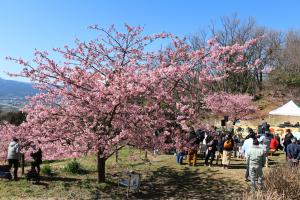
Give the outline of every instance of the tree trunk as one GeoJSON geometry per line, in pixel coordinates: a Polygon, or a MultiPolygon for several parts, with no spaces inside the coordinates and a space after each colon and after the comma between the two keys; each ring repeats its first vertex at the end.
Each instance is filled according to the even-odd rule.
{"type": "Polygon", "coordinates": [[[26,174],[24,173],[25,163],[25,157],[23,153],[21,155],[21,163],[22,171],[22,175],[26,174]]]}
{"type": "Polygon", "coordinates": [[[115,159],[116,157],[116,163],[118,163],[119,158],[118,151],[118,147],[116,145],[115,157],[116,155],[115,159]]]}
{"type": "Polygon", "coordinates": [[[261,71],[259,75],[260,76],[259,79],[259,89],[262,90],[263,89],[262,80],[263,82],[262,78],[263,80],[262,75],[263,75],[261,71]]]}
{"type": "Polygon", "coordinates": [[[145,159],[147,159],[147,150],[145,150],[145,159]]]}
{"type": "Polygon", "coordinates": [[[98,182],[100,183],[105,182],[105,165],[106,159],[102,157],[101,158],[101,154],[100,150],[98,150],[97,157],[97,164],[98,178],[98,182]]]}

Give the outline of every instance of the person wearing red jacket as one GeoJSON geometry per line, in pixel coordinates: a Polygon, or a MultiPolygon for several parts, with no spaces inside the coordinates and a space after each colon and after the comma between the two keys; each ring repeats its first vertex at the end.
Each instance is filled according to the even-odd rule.
{"type": "Polygon", "coordinates": [[[270,149],[275,149],[276,150],[278,146],[279,143],[276,138],[274,134],[273,137],[271,140],[270,145],[270,149]]]}

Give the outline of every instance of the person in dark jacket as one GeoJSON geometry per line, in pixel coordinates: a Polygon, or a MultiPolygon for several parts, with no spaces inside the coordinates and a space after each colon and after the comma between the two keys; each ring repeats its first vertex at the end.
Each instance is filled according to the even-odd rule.
{"type": "Polygon", "coordinates": [[[259,134],[265,134],[265,132],[267,129],[267,123],[263,117],[261,124],[261,133],[259,134]]]}
{"type": "Polygon", "coordinates": [[[283,142],[285,153],[286,151],[286,160],[288,158],[287,153],[287,146],[292,143],[291,140],[294,136],[292,135],[294,134],[292,134],[290,129],[287,129],[287,132],[284,138],[284,142],[283,142]]]}
{"type": "Polygon", "coordinates": [[[284,144],[285,148],[291,143],[292,143],[291,139],[294,137],[293,134],[292,134],[290,129],[287,129],[287,132],[284,139],[284,144]]]}
{"type": "Polygon", "coordinates": [[[40,165],[42,162],[42,151],[39,147],[38,151],[35,152],[30,154],[34,161],[33,161],[32,165],[35,169],[36,167],[36,170],[39,176],[40,172],[40,165]]]}
{"type": "Polygon", "coordinates": [[[222,154],[223,150],[224,143],[225,139],[225,134],[221,133],[218,138],[218,141],[217,150],[220,151],[218,152],[222,154]]]}
{"type": "Polygon", "coordinates": [[[211,141],[207,143],[207,147],[208,149],[205,160],[205,165],[208,166],[212,166],[212,162],[214,161],[216,150],[217,152],[218,138],[219,137],[215,136],[214,137],[211,141]],[[208,161],[210,157],[210,164],[208,164],[208,161]]]}
{"type": "Polygon", "coordinates": [[[296,138],[292,138],[291,140],[292,144],[291,142],[287,147],[287,154],[288,162],[290,166],[293,166],[293,163],[297,165],[298,165],[298,163],[300,159],[300,147],[297,143],[297,139],[296,138]]]}
{"type": "Polygon", "coordinates": [[[197,136],[197,135],[193,127],[190,127],[189,134],[189,139],[191,140],[196,138],[197,136]]]}
{"type": "Polygon", "coordinates": [[[278,143],[278,145],[276,151],[279,149],[279,150],[283,150],[283,148],[281,144],[281,139],[278,133],[277,135],[276,133],[275,137],[278,143]]]}
{"type": "Polygon", "coordinates": [[[218,165],[219,159],[221,159],[221,164],[222,166],[222,161],[223,149],[225,138],[225,133],[221,132],[218,137],[218,141],[217,150],[218,151],[217,154],[216,164],[218,165]]]}

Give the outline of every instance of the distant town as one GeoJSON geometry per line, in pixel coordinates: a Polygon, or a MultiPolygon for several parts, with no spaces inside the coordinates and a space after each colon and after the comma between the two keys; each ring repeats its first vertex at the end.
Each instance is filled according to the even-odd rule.
{"type": "Polygon", "coordinates": [[[2,112],[17,111],[21,109],[26,103],[27,101],[26,97],[35,95],[37,91],[34,89],[30,83],[28,83],[12,80],[8,80],[2,79],[0,76],[0,109],[2,112]]]}
{"type": "Polygon", "coordinates": [[[23,97],[0,97],[0,107],[1,111],[7,112],[10,111],[15,111],[19,110],[26,104],[27,100],[23,97]]]}

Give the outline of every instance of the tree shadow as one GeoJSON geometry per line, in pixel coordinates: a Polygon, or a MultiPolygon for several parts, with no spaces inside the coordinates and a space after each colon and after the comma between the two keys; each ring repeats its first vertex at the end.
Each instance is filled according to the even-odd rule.
{"type": "Polygon", "coordinates": [[[58,181],[67,182],[76,182],[81,181],[81,179],[75,178],[64,177],[54,176],[41,176],[40,179],[47,182],[54,182],[58,181]]]}
{"type": "Polygon", "coordinates": [[[140,189],[140,193],[136,194],[131,198],[144,199],[166,199],[170,198],[179,199],[232,199],[234,194],[239,194],[242,190],[242,185],[236,181],[227,178],[217,179],[212,177],[216,175],[221,174],[218,170],[210,169],[203,174],[199,168],[192,171],[188,168],[185,168],[181,171],[177,171],[169,167],[164,166],[158,169],[154,172],[152,176],[143,181],[140,189]]]}
{"type": "Polygon", "coordinates": [[[234,164],[230,164],[229,169],[245,169],[246,171],[247,166],[246,168],[246,163],[232,163],[234,164]]]}
{"type": "Polygon", "coordinates": [[[31,184],[39,186],[44,186],[47,190],[49,188],[49,184],[45,182],[41,181],[37,182],[34,182],[31,184]]]}
{"type": "MultiPolygon", "coordinates": [[[[238,162],[230,164],[230,167],[228,168],[233,169],[246,169],[246,163],[245,161],[241,161],[239,162],[238,162]]],[[[275,166],[280,162],[269,157],[268,160],[268,166],[275,166]]]]}
{"type": "Polygon", "coordinates": [[[273,158],[273,156],[276,157],[280,156],[281,154],[281,153],[277,151],[273,153],[272,156],[273,158]]]}
{"type": "Polygon", "coordinates": [[[275,160],[274,160],[269,157],[268,160],[268,166],[274,166],[278,164],[279,162],[275,160]]]}
{"type": "MultiPolygon", "coordinates": [[[[61,159],[63,160],[43,160],[43,164],[48,164],[57,163],[61,163],[66,161],[66,159],[61,159]]],[[[26,162],[31,163],[29,161],[26,162]]]]}

